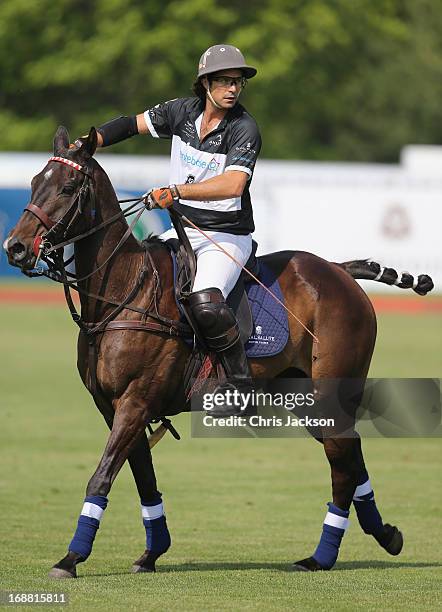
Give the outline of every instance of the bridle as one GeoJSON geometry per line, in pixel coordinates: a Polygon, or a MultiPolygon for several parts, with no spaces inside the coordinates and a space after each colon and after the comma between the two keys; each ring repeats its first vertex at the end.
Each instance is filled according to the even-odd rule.
{"type": "MultiPolygon", "coordinates": [[[[94,180],[92,171],[88,165],[81,165],[66,158],[58,156],[49,157],[48,163],[52,161],[64,164],[84,174],[84,180],[74,196],[68,210],[59,220],[55,221],[48,216],[41,208],[30,202],[23,211],[32,213],[44,226],[47,232],[35,237],[33,244],[33,252],[37,259],[34,265],[36,270],[41,257],[50,267],[55,265],[48,259],[49,255],[53,257],[66,246],[73,244],[99,231],[119,218],[138,213],[123,237],[109,257],[100,267],[81,279],[76,278],[76,282],[85,280],[94,274],[105,265],[128,238],[134,226],[144,210],[144,205],[140,206],[137,210],[132,210],[142,202],[142,198],[132,198],[118,201],[121,203],[126,202],[134,202],[133,204],[97,225],[86,231],[70,238],[67,237],[70,229],[78,218],[84,213],[84,206],[88,198],[91,200],[91,217],[95,217],[95,191],[93,186],[94,180]]],[[[72,261],[63,262],[64,268],[72,261]]]]}
{"type": "Polygon", "coordinates": [[[82,173],[84,176],[83,182],[73,198],[71,204],[66,212],[59,220],[55,221],[48,216],[41,208],[34,204],[29,203],[24,210],[31,213],[40,221],[47,231],[46,234],[38,236],[34,239],[33,247],[33,251],[37,258],[36,267],[40,258],[44,252],[47,256],[50,252],[61,248],[61,244],[52,245],[60,236],[66,240],[69,231],[79,216],[83,214],[84,210],[84,206],[89,196],[93,204],[95,200],[95,194],[93,186],[94,179],[91,169],[86,165],[81,165],[73,161],[63,157],[57,156],[53,156],[49,158],[48,162],[56,162],[64,164],[82,173]]]}
{"type": "Polygon", "coordinates": [[[68,209],[58,221],[53,220],[39,207],[34,204],[28,204],[24,210],[32,214],[40,221],[47,231],[34,239],[33,251],[36,258],[35,269],[41,258],[48,266],[48,271],[26,272],[28,276],[44,275],[53,280],[63,284],[67,303],[73,320],[89,338],[108,329],[121,329],[126,321],[112,321],[124,308],[143,314],[143,318],[151,317],[159,323],[144,323],[142,327],[134,327],[136,322],[131,322],[132,328],[163,332],[173,335],[188,335],[188,326],[160,315],[158,309],[158,292],[161,292],[160,275],[146,245],[144,249],[144,261],[135,284],[124,300],[120,302],[90,293],[79,287],[79,283],[89,279],[108,263],[127,240],[132,233],[133,228],[145,209],[143,198],[132,198],[118,201],[134,203],[86,231],[73,237],[68,237],[69,232],[75,222],[84,212],[86,200],[91,199],[93,218],[95,213],[94,209],[95,197],[93,172],[89,166],[79,164],[62,156],[51,156],[48,161],[62,163],[84,174],[83,182],[73,197],[68,209]],[[74,256],[64,262],[63,255],[63,247],[73,244],[99,231],[117,220],[134,214],[134,218],[117,244],[105,261],[90,273],[80,278],[66,270],[74,256]],[[84,322],[76,309],[70,293],[70,288],[86,296],[115,306],[114,310],[102,321],[96,324],[84,322]],[[150,267],[154,284],[154,294],[150,305],[145,310],[128,304],[135,298],[150,267]],[[139,208],[135,209],[139,203],[139,208]]]}

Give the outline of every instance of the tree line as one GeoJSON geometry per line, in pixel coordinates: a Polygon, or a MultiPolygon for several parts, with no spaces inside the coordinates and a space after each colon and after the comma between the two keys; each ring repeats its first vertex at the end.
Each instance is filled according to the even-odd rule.
{"type": "MultiPolygon", "coordinates": [[[[199,57],[206,48],[219,42],[234,44],[242,50],[248,62],[258,67],[258,75],[248,83],[241,100],[258,122],[263,136],[262,158],[395,162],[402,146],[411,143],[440,144],[442,136],[442,4],[433,0],[250,0],[239,4],[237,0],[30,0],[3,0],[0,4],[0,150],[48,150],[57,125],[66,124],[73,138],[117,115],[139,113],[163,100],[190,95],[199,57]]],[[[170,143],[135,137],[112,148],[114,152],[160,154],[168,152],[170,143]]]]}

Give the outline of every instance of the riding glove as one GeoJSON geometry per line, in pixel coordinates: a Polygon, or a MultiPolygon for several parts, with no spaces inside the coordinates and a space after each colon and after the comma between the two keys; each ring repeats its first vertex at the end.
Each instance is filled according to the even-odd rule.
{"type": "Polygon", "coordinates": [[[168,208],[180,200],[180,194],[176,185],[171,185],[167,187],[156,188],[148,192],[143,196],[143,200],[146,207],[149,211],[155,208],[161,208],[163,209],[168,208]]]}

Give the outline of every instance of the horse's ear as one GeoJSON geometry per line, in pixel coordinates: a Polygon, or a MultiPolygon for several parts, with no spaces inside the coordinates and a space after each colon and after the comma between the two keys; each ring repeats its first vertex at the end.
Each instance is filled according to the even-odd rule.
{"type": "Polygon", "coordinates": [[[54,137],[53,144],[54,155],[57,155],[61,153],[69,147],[69,135],[67,129],[63,126],[59,126],[56,132],[54,137]]]}
{"type": "Polygon", "coordinates": [[[82,144],[80,148],[80,151],[87,154],[92,157],[96,151],[97,145],[97,132],[95,127],[91,127],[89,133],[86,137],[81,137],[82,144]]]}

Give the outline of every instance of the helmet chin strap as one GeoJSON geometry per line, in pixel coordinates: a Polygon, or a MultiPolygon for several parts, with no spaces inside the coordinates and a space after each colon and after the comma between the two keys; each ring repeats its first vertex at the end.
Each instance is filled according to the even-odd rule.
{"type": "Polygon", "coordinates": [[[216,102],[211,94],[210,89],[211,88],[207,87],[206,92],[209,99],[216,108],[220,110],[226,110],[216,102]]]}

